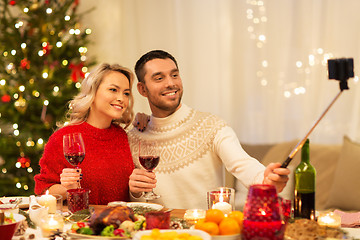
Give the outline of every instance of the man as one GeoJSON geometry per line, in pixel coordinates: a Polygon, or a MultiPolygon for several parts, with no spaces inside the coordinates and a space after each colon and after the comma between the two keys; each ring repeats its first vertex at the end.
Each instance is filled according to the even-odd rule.
{"type": "Polygon", "coordinates": [[[145,131],[139,131],[135,128],[128,133],[129,140],[134,162],[139,169],[135,169],[130,177],[129,186],[135,200],[143,201],[141,197],[143,192],[149,192],[154,188],[155,193],[162,196],[154,201],[170,208],[196,208],[207,209],[206,192],[224,185],[224,175],[223,166],[246,186],[257,183],[272,184],[280,191],[285,187],[290,171],[285,168],[280,168],[281,163],[271,164],[266,168],[255,159],[249,156],[242,148],[234,132],[223,120],[212,114],[197,111],[181,103],[183,88],[177,62],[173,56],[163,50],[155,50],[147,53],[140,58],[135,65],[135,70],[138,80],[137,88],[140,94],[148,99],[152,113],[145,131]],[[145,171],[141,167],[138,160],[139,144],[140,140],[148,140],[156,142],[161,151],[159,164],[155,169],[155,173],[145,171]]]}

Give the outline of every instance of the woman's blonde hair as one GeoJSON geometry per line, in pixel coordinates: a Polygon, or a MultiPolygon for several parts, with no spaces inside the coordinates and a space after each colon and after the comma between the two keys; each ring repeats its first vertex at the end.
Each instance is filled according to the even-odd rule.
{"type": "Polygon", "coordinates": [[[122,127],[127,128],[131,123],[134,116],[133,109],[134,101],[132,91],[132,87],[134,79],[134,74],[128,69],[117,64],[110,65],[104,62],[95,69],[82,81],[80,90],[79,94],[74,97],[74,99],[69,102],[69,111],[67,112],[67,116],[68,120],[71,125],[79,124],[87,119],[89,115],[91,105],[95,99],[95,95],[101,83],[106,75],[112,71],[116,71],[124,74],[129,81],[130,94],[129,97],[129,104],[127,108],[120,119],[114,119],[113,122],[118,125],[122,125],[122,127]]]}

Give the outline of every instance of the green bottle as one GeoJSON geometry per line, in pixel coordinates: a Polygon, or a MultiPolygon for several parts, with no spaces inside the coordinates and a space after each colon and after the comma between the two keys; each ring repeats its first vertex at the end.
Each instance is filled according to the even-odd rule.
{"type": "Polygon", "coordinates": [[[294,210],[294,218],[305,218],[315,220],[315,191],[316,171],[314,167],[310,163],[310,159],[309,140],[308,138],[302,148],[301,155],[301,160],[300,164],[296,167],[295,172],[295,187],[294,210]]]}

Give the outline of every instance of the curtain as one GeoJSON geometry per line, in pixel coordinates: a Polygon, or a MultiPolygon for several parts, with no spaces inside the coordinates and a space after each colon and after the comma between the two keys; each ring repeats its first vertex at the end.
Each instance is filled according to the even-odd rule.
{"type": "MultiPolygon", "coordinates": [[[[349,90],[344,90],[329,111],[310,135],[311,142],[321,143],[341,143],[344,135],[356,140],[360,140],[360,91],[358,73],[360,61],[360,32],[358,28],[360,21],[360,1],[356,0],[172,0],[109,0],[105,1],[87,0],[80,2],[80,7],[83,12],[95,5],[95,10],[84,17],[83,25],[92,29],[91,37],[93,44],[88,47],[88,53],[100,62],[118,63],[133,70],[136,61],[143,54],[154,49],[162,49],[169,52],[177,59],[184,87],[183,103],[201,111],[211,112],[225,119],[237,134],[241,142],[257,144],[273,143],[303,138],[330,103],[340,91],[339,81],[327,79],[327,59],[340,58],[354,58],[355,77],[348,80],[349,90]]],[[[150,113],[146,99],[137,93],[136,82],[133,88],[135,99],[135,111],[150,113]]]]}

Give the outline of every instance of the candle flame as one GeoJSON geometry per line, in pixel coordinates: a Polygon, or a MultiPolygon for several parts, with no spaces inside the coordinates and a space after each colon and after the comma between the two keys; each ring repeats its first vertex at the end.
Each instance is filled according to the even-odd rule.
{"type": "Polygon", "coordinates": [[[49,195],[49,190],[46,190],[46,191],[45,195],[49,195]]]}

